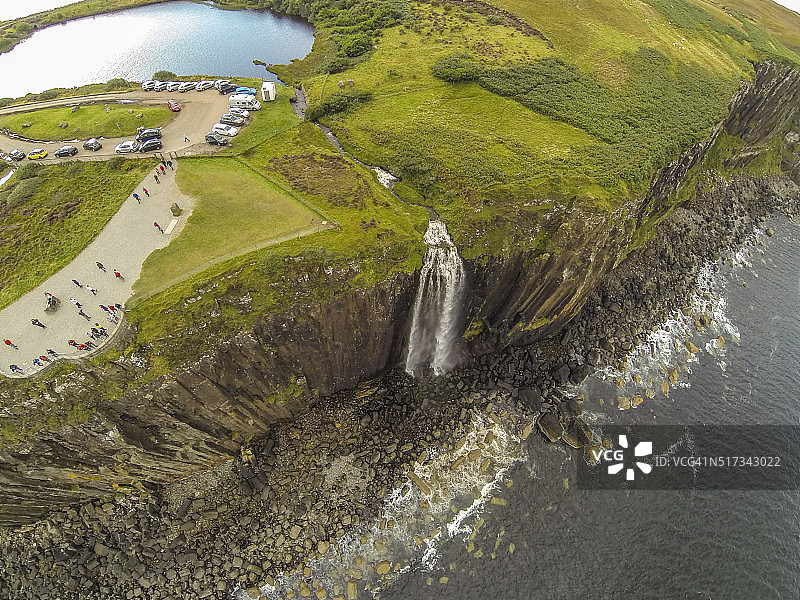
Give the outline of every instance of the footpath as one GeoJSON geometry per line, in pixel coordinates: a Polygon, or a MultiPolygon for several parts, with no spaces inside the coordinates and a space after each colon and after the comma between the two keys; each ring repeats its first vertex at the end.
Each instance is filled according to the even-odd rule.
{"type": "Polygon", "coordinates": [[[113,318],[99,306],[123,305],[133,294],[131,287],[140,275],[143,262],[152,252],[167,245],[181,230],[194,205],[194,199],[180,192],[175,182],[175,172],[167,165],[165,175],[159,175],[160,183],[156,183],[152,172],[133,190],[140,198],[140,202],[130,195],[100,233],[72,262],[32,291],[26,294],[0,312],[0,374],[10,377],[29,377],[50,365],[40,357],[45,356],[54,362],[60,359],[80,359],[106,345],[121,325],[124,310],[117,309],[118,318],[113,318]],[[53,312],[45,312],[47,292],[59,299],[61,305],[53,312]],[[106,328],[107,335],[91,340],[92,330],[96,323],[106,328]],[[173,217],[170,208],[175,202],[184,210],[180,217],[173,217]],[[89,341],[94,345],[81,350],[69,344],[70,339],[81,345],[89,341]],[[31,319],[37,319],[44,327],[32,324],[31,319]],[[124,279],[117,278],[113,270],[118,270],[124,279]],[[2,343],[7,339],[18,348],[2,343]],[[96,265],[98,261],[105,267],[105,272],[96,265]],[[162,227],[163,233],[154,226],[156,222],[162,227]],[[47,350],[54,350],[57,356],[50,355],[47,350]],[[80,304],[80,308],[72,302],[71,297],[80,304]],[[148,189],[149,197],[142,191],[148,189]]]}

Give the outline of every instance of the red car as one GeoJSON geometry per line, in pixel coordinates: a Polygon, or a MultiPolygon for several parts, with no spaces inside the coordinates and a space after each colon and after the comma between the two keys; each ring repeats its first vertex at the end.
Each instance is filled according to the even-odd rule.
{"type": "Polygon", "coordinates": [[[178,112],[182,109],[181,108],[177,101],[173,99],[169,99],[171,100],[168,100],[168,107],[174,112],[178,112]]]}

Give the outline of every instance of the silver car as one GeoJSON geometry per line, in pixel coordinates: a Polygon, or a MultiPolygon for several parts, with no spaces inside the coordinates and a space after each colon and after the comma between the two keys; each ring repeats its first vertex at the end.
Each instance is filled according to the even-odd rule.
{"type": "Polygon", "coordinates": [[[178,89],[179,92],[185,92],[191,90],[195,90],[197,87],[197,83],[195,82],[183,82],[178,89]]]}
{"type": "Polygon", "coordinates": [[[130,153],[135,152],[139,149],[139,143],[133,140],[129,140],[118,144],[115,148],[115,153],[130,153]]]}

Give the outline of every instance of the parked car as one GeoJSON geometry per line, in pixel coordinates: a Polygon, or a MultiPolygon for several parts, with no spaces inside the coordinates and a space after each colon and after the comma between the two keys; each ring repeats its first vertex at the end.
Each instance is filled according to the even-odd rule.
{"type": "Polygon", "coordinates": [[[102,144],[95,138],[90,138],[83,144],[83,148],[92,151],[96,151],[102,148],[102,144]]]}
{"type": "Polygon", "coordinates": [[[242,125],[244,122],[244,118],[236,115],[230,114],[223,114],[220,118],[218,122],[229,125],[242,125]]]}
{"type": "Polygon", "coordinates": [[[26,155],[24,155],[26,154],[18,149],[14,149],[9,152],[8,156],[12,159],[16,161],[20,161],[24,159],[26,155]]]}
{"type": "Polygon", "coordinates": [[[168,107],[174,112],[178,112],[182,109],[181,108],[179,104],[176,100],[172,99],[171,99],[169,100],[168,101],[168,107]]]}
{"type": "Polygon", "coordinates": [[[149,128],[141,131],[137,134],[136,139],[139,143],[149,139],[156,138],[161,138],[162,136],[160,129],[156,128],[149,128]]]}
{"type": "Polygon", "coordinates": [[[215,88],[219,90],[222,85],[225,84],[230,84],[230,80],[226,79],[217,79],[213,84],[215,88]]]}
{"type": "Polygon", "coordinates": [[[60,148],[54,152],[54,156],[59,157],[64,157],[77,155],[78,151],[77,147],[70,145],[65,145],[60,148]]]}
{"type": "Polygon", "coordinates": [[[155,91],[165,91],[168,85],[170,83],[168,82],[157,81],[157,82],[153,89],[155,91]]]}
{"type": "Polygon", "coordinates": [[[125,141],[119,144],[115,147],[115,153],[131,153],[136,151],[139,147],[139,143],[133,140],[128,140],[130,141],[125,141]]]}
{"type": "Polygon", "coordinates": [[[196,82],[183,82],[178,89],[178,91],[183,93],[190,90],[194,90],[198,87],[196,82]]]}
{"type": "Polygon", "coordinates": [[[141,144],[139,148],[139,152],[148,152],[162,149],[162,143],[160,139],[152,138],[146,140],[141,144]]]}
{"type": "Polygon", "coordinates": [[[227,83],[223,84],[217,88],[219,90],[220,94],[228,94],[234,91],[237,87],[235,84],[230,83],[227,83]]]}
{"type": "Polygon", "coordinates": [[[40,148],[34,149],[27,154],[28,159],[41,159],[45,158],[48,154],[46,150],[40,148]]]}
{"type": "Polygon", "coordinates": [[[246,119],[246,118],[250,117],[251,113],[247,110],[243,108],[237,107],[230,107],[229,114],[240,116],[246,119]]]}
{"type": "Polygon", "coordinates": [[[224,146],[228,144],[228,139],[219,133],[215,132],[210,132],[205,135],[205,140],[210,144],[215,145],[224,146]]]}
{"type": "Polygon", "coordinates": [[[220,123],[215,123],[212,127],[212,131],[218,133],[231,137],[237,135],[238,131],[238,128],[228,125],[220,123]]]}
{"type": "Polygon", "coordinates": [[[235,89],[235,93],[238,94],[247,94],[251,95],[255,97],[256,93],[256,92],[255,88],[248,87],[244,86],[240,87],[236,87],[235,89]]]}
{"type": "Polygon", "coordinates": [[[204,91],[211,88],[212,87],[214,87],[214,82],[206,80],[202,80],[197,84],[196,89],[198,91],[204,91]]]}
{"type": "Polygon", "coordinates": [[[146,91],[152,91],[159,82],[156,80],[149,80],[142,83],[142,89],[146,91]]]}
{"type": "Polygon", "coordinates": [[[167,86],[165,87],[166,91],[173,92],[178,90],[182,84],[181,82],[168,82],[167,86]]]}

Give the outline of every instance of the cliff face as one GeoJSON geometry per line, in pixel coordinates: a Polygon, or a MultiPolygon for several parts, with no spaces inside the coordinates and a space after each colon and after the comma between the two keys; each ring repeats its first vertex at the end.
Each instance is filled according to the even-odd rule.
{"type": "MultiPolygon", "coordinates": [[[[59,505],[122,493],[127,488],[163,484],[211,467],[235,454],[244,438],[263,431],[280,419],[296,417],[318,396],[356,385],[401,362],[406,348],[417,278],[399,274],[380,285],[348,292],[325,303],[302,304],[282,313],[266,316],[251,330],[227,339],[214,352],[185,371],[152,382],[114,399],[101,400],[97,411],[86,422],[52,431],[43,430],[16,446],[0,448],[0,524],[18,525],[36,518],[59,505]]],[[[469,284],[463,312],[464,352],[473,355],[539,340],[558,330],[577,314],[600,280],[612,270],[629,244],[631,231],[625,228],[621,216],[576,208],[559,215],[551,229],[548,254],[520,253],[467,263],[469,284]]],[[[625,209],[640,223],[665,213],[694,165],[702,161],[722,131],[743,141],[730,163],[741,167],[769,150],[776,134],[785,137],[784,149],[800,143],[800,135],[793,121],[800,96],[800,73],[768,62],[758,68],[756,79],[731,101],[729,117],[714,131],[710,142],[694,146],[656,176],[647,195],[625,209]]],[[[105,397],[104,380],[132,381],[136,366],[120,362],[101,374],[85,366],[66,384],[54,386],[35,397],[13,398],[17,402],[58,403],[76,395],[105,397]]],[[[783,155],[788,172],[799,171],[795,152],[783,155]]]]}

